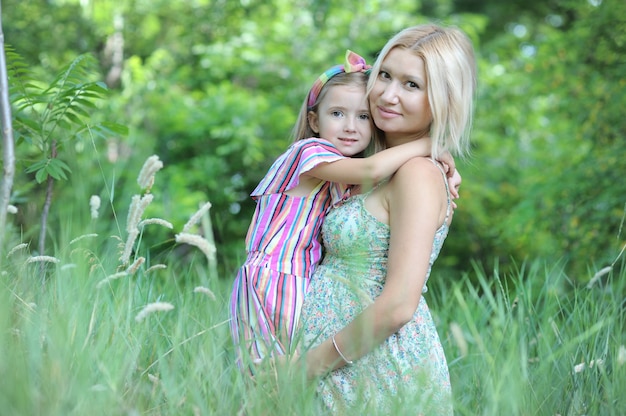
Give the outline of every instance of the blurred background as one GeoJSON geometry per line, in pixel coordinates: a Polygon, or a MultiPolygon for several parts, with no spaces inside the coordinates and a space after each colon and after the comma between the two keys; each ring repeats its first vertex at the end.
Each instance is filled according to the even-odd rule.
{"type": "MultiPolygon", "coordinates": [[[[149,214],[171,220],[175,230],[150,230],[161,243],[151,246],[154,257],[173,251],[183,260],[188,253],[174,246],[173,236],[204,201],[210,201],[212,226],[217,246],[219,276],[230,280],[244,257],[244,237],[255,206],[248,196],[277,155],[285,149],[303,97],[316,77],[329,66],[341,62],[348,47],[372,62],[388,38],[406,26],[432,21],[459,26],[472,38],[478,57],[479,88],[472,139],[473,149],[470,159],[456,161],[464,179],[451,233],[433,272],[450,279],[473,269],[497,269],[506,274],[533,260],[564,268],[573,282],[586,283],[594,273],[615,260],[626,239],[623,227],[626,204],[625,155],[626,116],[626,3],[622,0],[423,0],[178,0],[2,0],[2,22],[5,42],[27,65],[26,69],[40,82],[50,82],[79,55],[89,54],[97,58],[89,78],[105,82],[110,92],[89,117],[127,126],[129,133],[67,142],[58,154],[73,172],[56,186],[51,207],[48,238],[54,241],[55,230],[68,229],[70,223],[89,223],[89,195],[100,195],[104,201],[99,228],[106,233],[114,222],[123,228],[126,212],[116,211],[114,201],[128,201],[137,190],[136,176],[145,158],[155,153],[165,163],[151,192],[155,195],[149,214]]],[[[20,208],[18,215],[10,217],[15,237],[22,242],[37,239],[46,189],[27,170],[42,155],[25,132],[15,127],[17,167],[12,203],[20,208]]]]}

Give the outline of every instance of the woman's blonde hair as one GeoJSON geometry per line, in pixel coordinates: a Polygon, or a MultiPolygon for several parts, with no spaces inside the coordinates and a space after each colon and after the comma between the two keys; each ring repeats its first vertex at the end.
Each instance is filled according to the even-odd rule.
{"type": "MultiPolygon", "coordinates": [[[[367,90],[370,93],[379,75],[382,63],[393,48],[400,48],[410,51],[423,60],[426,72],[428,97],[433,117],[430,132],[433,147],[432,156],[436,158],[443,149],[457,156],[463,156],[469,154],[469,134],[472,126],[473,104],[476,88],[476,65],[472,43],[465,33],[454,27],[448,27],[432,24],[425,24],[404,29],[388,41],[379,54],[370,74],[367,90]]],[[[379,131],[378,137],[384,139],[384,132],[379,131]]]]}

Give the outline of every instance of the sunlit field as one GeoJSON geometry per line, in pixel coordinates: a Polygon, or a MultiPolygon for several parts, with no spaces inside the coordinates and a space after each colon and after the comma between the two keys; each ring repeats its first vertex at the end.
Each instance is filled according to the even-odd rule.
{"type": "MultiPolygon", "coordinates": [[[[12,415],[319,415],[313,386],[305,381],[298,368],[260,375],[254,387],[247,385],[232,359],[227,308],[232,276],[218,276],[215,260],[215,246],[210,233],[210,204],[189,213],[189,222],[180,230],[171,230],[174,239],[169,250],[152,259],[149,248],[162,243],[150,240],[149,227],[173,227],[166,218],[149,218],[145,212],[152,200],[150,188],[159,186],[158,174],[145,166],[139,173],[140,192],[129,200],[107,200],[123,217],[93,233],[93,223],[105,221],[94,212],[91,226],[79,231],[72,226],[71,208],[50,257],[33,256],[34,248],[18,241],[2,253],[0,284],[0,414],[12,415]]],[[[626,346],[625,321],[626,267],[618,246],[612,268],[573,280],[564,273],[562,264],[547,265],[530,262],[518,266],[514,275],[505,275],[470,264],[463,276],[443,276],[434,271],[426,296],[437,323],[450,366],[456,415],[626,415],[626,346]]],[[[88,200],[63,201],[64,205],[89,211],[88,200]]]]}

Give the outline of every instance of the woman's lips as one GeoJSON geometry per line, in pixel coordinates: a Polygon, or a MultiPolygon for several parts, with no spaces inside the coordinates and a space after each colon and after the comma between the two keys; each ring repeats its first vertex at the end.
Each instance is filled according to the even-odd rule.
{"type": "Polygon", "coordinates": [[[401,114],[388,108],[381,106],[377,106],[378,111],[381,116],[387,118],[393,118],[401,115],[401,114]]]}

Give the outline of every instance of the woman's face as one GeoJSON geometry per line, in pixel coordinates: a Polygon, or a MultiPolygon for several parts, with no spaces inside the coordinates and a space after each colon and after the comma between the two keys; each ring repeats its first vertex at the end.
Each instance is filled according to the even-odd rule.
{"type": "Polygon", "coordinates": [[[385,138],[388,146],[392,146],[427,136],[432,119],[427,90],[427,79],[423,60],[410,51],[398,47],[391,50],[382,63],[381,68],[369,97],[372,116],[377,127],[385,132],[385,138]]]}

